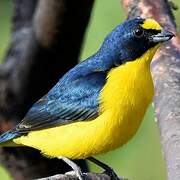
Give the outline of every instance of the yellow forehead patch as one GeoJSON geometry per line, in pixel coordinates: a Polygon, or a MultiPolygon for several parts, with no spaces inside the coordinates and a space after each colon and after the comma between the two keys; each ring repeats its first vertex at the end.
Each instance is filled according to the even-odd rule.
{"type": "Polygon", "coordinates": [[[142,25],[141,23],[141,27],[145,29],[151,29],[158,30],[162,30],[162,28],[158,22],[153,19],[145,19],[143,23],[142,25]]]}

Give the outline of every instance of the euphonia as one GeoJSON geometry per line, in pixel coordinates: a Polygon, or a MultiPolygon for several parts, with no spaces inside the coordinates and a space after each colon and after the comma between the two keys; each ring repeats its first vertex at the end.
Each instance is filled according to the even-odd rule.
{"type": "Polygon", "coordinates": [[[33,105],[19,124],[11,130],[0,136],[0,146],[25,146],[32,147],[39,150],[42,154],[48,157],[61,159],[71,166],[80,180],[84,179],[80,168],[71,160],[78,159],[87,159],[102,167],[112,178],[119,179],[114,171],[107,165],[92,157],[92,156],[110,151],[125,144],[131,139],[138,129],[146,111],[153,98],[154,90],[150,67],[151,60],[162,42],[170,40],[175,35],[171,32],[165,31],[158,22],[153,19],[137,17],[126,21],[114,28],[107,36],[98,51],[90,57],[78,64],[64,75],[51,90],[33,105]]]}

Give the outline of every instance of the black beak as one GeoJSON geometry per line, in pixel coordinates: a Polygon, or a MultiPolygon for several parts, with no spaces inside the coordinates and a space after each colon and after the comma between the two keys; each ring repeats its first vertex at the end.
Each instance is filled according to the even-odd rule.
{"type": "Polygon", "coordinates": [[[173,37],[175,36],[172,32],[168,31],[165,31],[165,30],[155,35],[152,35],[149,40],[154,43],[161,43],[169,40],[173,37]]]}

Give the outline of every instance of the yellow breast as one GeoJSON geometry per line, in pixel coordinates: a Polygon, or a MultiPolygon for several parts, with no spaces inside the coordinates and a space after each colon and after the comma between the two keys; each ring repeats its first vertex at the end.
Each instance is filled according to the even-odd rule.
{"type": "Polygon", "coordinates": [[[51,157],[55,157],[64,156],[73,159],[82,159],[97,154],[111,150],[126,143],[136,132],[142,120],[148,105],[151,103],[153,95],[153,85],[150,70],[150,62],[158,47],[156,47],[147,51],[143,56],[136,60],[132,61],[113,69],[109,72],[107,82],[101,93],[100,100],[100,114],[95,120],[79,122],[52,128],[31,132],[27,135],[13,140],[15,143],[33,147],[40,150],[44,154],[51,157]]]}
{"type": "Polygon", "coordinates": [[[134,61],[132,61],[113,69],[108,75],[107,83],[104,87],[100,98],[101,102],[101,113],[105,112],[108,110],[110,115],[108,120],[109,122],[109,127],[112,127],[113,131],[112,139],[113,143],[112,144],[112,148],[115,148],[126,143],[137,131],[147,109],[152,100],[154,94],[154,90],[152,78],[150,71],[150,63],[153,56],[158,47],[156,47],[147,51],[145,55],[134,61]]]}

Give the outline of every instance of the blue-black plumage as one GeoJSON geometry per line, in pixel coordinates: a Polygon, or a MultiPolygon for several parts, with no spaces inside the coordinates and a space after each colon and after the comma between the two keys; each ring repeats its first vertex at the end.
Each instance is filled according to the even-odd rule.
{"type": "Polygon", "coordinates": [[[98,116],[99,104],[99,95],[106,82],[107,74],[112,68],[120,65],[128,61],[131,61],[136,59],[146,52],[149,48],[155,46],[157,42],[150,41],[149,37],[160,32],[157,30],[143,30],[143,34],[139,33],[142,28],[140,25],[143,24],[144,19],[138,17],[134,19],[128,20],[118,26],[108,34],[99,50],[93,55],[82,62],[73,68],[62,77],[59,81],[49,92],[49,93],[36,102],[28,112],[20,124],[13,130],[7,132],[0,137],[0,142],[8,141],[14,138],[33,130],[63,125],[77,121],[90,120],[98,116]],[[136,30],[139,30],[138,34],[136,30]]]}

